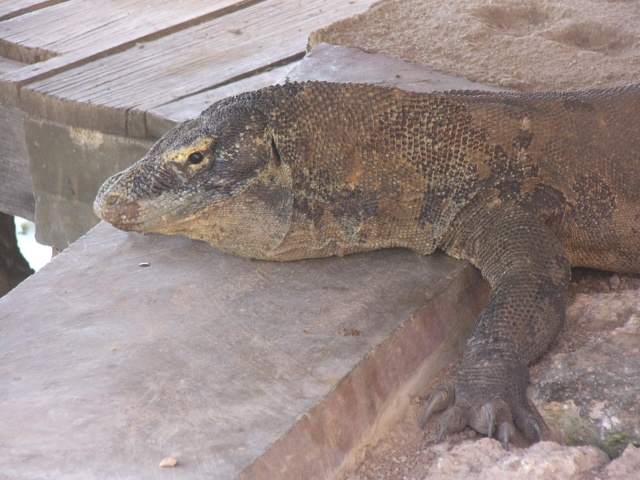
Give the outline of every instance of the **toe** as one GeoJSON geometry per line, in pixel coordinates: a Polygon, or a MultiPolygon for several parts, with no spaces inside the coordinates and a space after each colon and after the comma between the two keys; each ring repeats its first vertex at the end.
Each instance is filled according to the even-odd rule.
{"type": "Polygon", "coordinates": [[[458,431],[468,424],[468,410],[454,405],[448,408],[443,414],[441,418],[436,439],[436,443],[440,442],[446,432],[453,432],[458,431]]]}
{"type": "Polygon", "coordinates": [[[433,414],[449,408],[454,402],[455,397],[453,385],[446,383],[436,389],[431,396],[420,421],[420,428],[424,428],[426,424],[433,414]]]}
{"type": "Polygon", "coordinates": [[[512,423],[512,416],[508,403],[500,399],[493,399],[483,404],[480,408],[471,406],[469,426],[478,432],[485,434],[491,438],[496,430],[497,426],[503,423],[512,423]]]}
{"type": "Polygon", "coordinates": [[[517,426],[518,430],[522,432],[527,439],[533,441],[539,441],[543,440],[542,432],[538,421],[528,405],[519,404],[513,408],[513,423],[517,426]]]}

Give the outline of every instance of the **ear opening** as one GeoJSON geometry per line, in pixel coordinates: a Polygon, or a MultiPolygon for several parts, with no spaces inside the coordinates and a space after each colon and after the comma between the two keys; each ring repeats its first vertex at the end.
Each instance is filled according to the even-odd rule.
{"type": "Polygon", "coordinates": [[[273,136],[271,136],[271,149],[272,157],[276,166],[280,166],[281,162],[281,157],[277,145],[273,136]]]}

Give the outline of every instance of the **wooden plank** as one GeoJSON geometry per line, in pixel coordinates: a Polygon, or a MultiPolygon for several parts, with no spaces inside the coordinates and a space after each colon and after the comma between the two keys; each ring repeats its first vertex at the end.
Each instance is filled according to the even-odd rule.
{"type": "Polygon", "coordinates": [[[340,0],[268,0],[261,3],[153,41],[142,43],[128,50],[61,73],[53,77],[36,82],[23,89],[21,95],[21,107],[30,113],[57,121],[65,121],[81,127],[134,136],[145,136],[144,113],[151,108],[194,94],[248,75],[249,73],[300,55],[305,51],[308,36],[311,31],[340,19],[365,11],[374,0],[347,2],[340,0]]]}
{"type": "Polygon", "coordinates": [[[44,49],[56,55],[97,48],[106,49],[133,39],[143,37],[235,5],[239,7],[247,3],[236,0],[221,0],[205,2],[201,0],[185,0],[178,2],[174,0],[114,0],[107,2],[100,0],[70,0],[26,15],[13,18],[3,23],[0,35],[1,42],[14,44],[22,48],[44,49]]]}
{"type": "Polygon", "coordinates": [[[151,2],[144,0],[120,0],[105,2],[98,0],[71,0],[24,16],[16,17],[2,23],[0,30],[0,55],[28,63],[38,62],[15,72],[0,77],[0,98],[4,104],[17,105],[20,86],[29,82],[48,77],[56,73],[87,62],[115,50],[121,50],[143,40],[155,38],[202,21],[248,6],[260,0],[218,0],[214,1],[192,0],[181,2],[162,0],[151,2]]]}
{"type": "Polygon", "coordinates": [[[21,479],[234,479],[244,470],[243,479],[308,480],[334,478],[349,453],[383,412],[399,414],[426,379],[414,380],[427,359],[434,358],[430,373],[437,373],[460,352],[487,293],[471,265],[442,255],[421,256],[405,250],[389,250],[345,257],[294,262],[257,262],[228,255],[186,238],[120,232],[104,222],[0,301],[0,419],[0,444],[5,454],[0,465],[0,478],[21,479]],[[180,462],[174,469],[159,469],[158,462],[170,454],[180,462]],[[341,330],[357,330],[360,335],[341,335],[341,330]]]}
{"type": "Polygon", "coordinates": [[[228,97],[249,91],[260,89],[283,81],[290,70],[301,62],[295,62],[283,66],[274,68],[256,75],[210,90],[169,103],[149,110],[146,115],[146,122],[149,135],[157,139],[175,125],[198,115],[211,104],[228,97]]]}
{"type": "Polygon", "coordinates": [[[46,7],[66,0],[3,0],[0,4],[0,21],[6,20],[17,16],[32,12],[38,9],[46,7]]]}
{"type": "Polygon", "coordinates": [[[0,74],[4,73],[9,72],[15,71],[25,67],[26,65],[24,63],[5,58],[6,57],[0,57],[0,74]]]}
{"type": "Polygon", "coordinates": [[[27,158],[27,150],[25,142],[24,121],[24,113],[17,108],[0,106],[0,211],[33,220],[35,215],[35,208],[32,181],[27,158]]]}

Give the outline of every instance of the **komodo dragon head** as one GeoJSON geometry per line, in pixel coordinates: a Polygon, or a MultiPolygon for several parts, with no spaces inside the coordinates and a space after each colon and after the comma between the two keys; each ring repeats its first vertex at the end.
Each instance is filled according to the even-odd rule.
{"type": "Polygon", "coordinates": [[[198,118],[180,124],[164,135],[142,159],[124,171],[109,178],[100,189],[94,204],[94,211],[98,216],[123,230],[181,234],[207,242],[224,251],[251,258],[268,258],[269,252],[279,244],[286,233],[292,206],[289,167],[282,161],[266,115],[256,108],[255,92],[219,102],[203,112],[198,118]]]}

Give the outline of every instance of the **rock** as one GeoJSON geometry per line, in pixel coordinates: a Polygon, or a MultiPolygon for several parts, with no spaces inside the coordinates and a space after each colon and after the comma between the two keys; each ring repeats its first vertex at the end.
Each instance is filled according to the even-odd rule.
{"type": "Polygon", "coordinates": [[[624,480],[636,478],[640,478],[640,448],[635,447],[632,445],[628,445],[621,456],[613,461],[604,468],[603,472],[605,480],[624,480]]]}
{"type": "Polygon", "coordinates": [[[588,446],[576,447],[561,446],[553,442],[541,442],[525,449],[512,449],[512,451],[505,451],[498,441],[484,438],[476,441],[465,441],[440,456],[431,466],[426,477],[430,480],[497,480],[517,478],[519,480],[583,479],[586,474],[596,472],[608,461],[606,454],[597,448],[588,446]]]}
{"type": "Polygon", "coordinates": [[[536,374],[533,400],[551,431],[559,431],[562,441],[570,445],[592,445],[600,448],[613,458],[618,457],[629,443],[640,444],[640,347],[640,292],[632,290],[586,295],[579,295],[568,310],[568,323],[575,323],[576,335],[586,335],[583,344],[572,351],[552,353],[547,369],[536,374]]]}
{"type": "Polygon", "coordinates": [[[616,274],[613,274],[609,281],[609,285],[612,290],[616,290],[620,287],[621,283],[621,281],[620,277],[616,274]]]}

